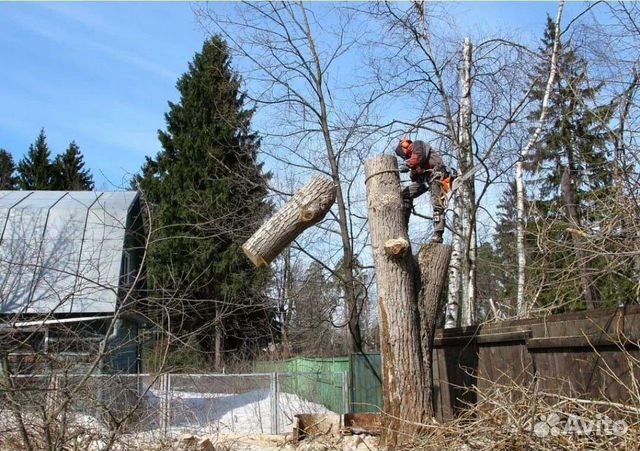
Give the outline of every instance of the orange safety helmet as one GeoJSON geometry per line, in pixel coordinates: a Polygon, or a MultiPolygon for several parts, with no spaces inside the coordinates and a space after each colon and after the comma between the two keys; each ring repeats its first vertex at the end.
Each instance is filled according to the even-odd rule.
{"type": "Polygon", "coordinates": [[[412,141],[409,139],[402,139],[401,142],[401,146],[405,151],[411,149],[412,145],[412,141]]]}

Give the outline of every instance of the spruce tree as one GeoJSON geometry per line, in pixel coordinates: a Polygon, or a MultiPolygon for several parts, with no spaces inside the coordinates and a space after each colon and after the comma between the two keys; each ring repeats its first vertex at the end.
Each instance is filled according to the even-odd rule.
{"type": "MultiPolygon", "coordinates": [[[[552,200],[559,195],[562,176],[567,171],[577,195],[581,198],[585,191],[603,188],[611,183],[612,167],[607,158],[607,141],[610,137],[605,123],[613,111],[611,105],[593,106],[598,93],[604,85],[591,83],[588,77],[587,63],[570,44],[561,42],[559,47],[558,72],[550,95],[545,129],[530,155],[527,168],[539,177],[542,196],[546,200],[552,200]]],[[[547,62],[538,66],[532,77],[538,81],[530,95],[532,100],[541,102],[544,95],[546,75],[549,69],[547,62]]],[[[555,26],[553,20],[548,16],[540,53],[547,56],[552,52],[555,35],[555,26]]],[[[539,109],[529,113],[532,119],[538,118],[540,114],[539,109]]],[[[550,60],[545,56],[544,61],[550,60]]]]}
{"type": "Polygon", "coordinates": [[[344,354],[346,348],[344,340],[338,332],[338,328],[334,326],[334,321],[343,322],[335,317],[338,301],[334,282],[326,276],[323,266],[316,261],[312,261],[296,283],[294,298],[294,312],[290,334],[294,352],[315,357],[323,357],[344,354]]]}
{"type": "Polygon", "coordinates": [[[84,191],[93,190],[94,186],[93,178],[89,170],[84,168],[85,165],[83,156],[78,145],[72,140],[67,149],[64,153],[57,156],[53,164],[53,172],[52,189],[59,190],[84,191]]]}
{"type": "Polygon", "coordinates": [[[50,161],[50,151],[46,139],[44,128],[42,128],[35,142],[30,145],[27,155],[18,163],[19,183],[19,188],[25,190],[47,190],[51,188],[54,173],[53,166],[50,161]]]}
{"type": "MultiPolygon", "coordinates": [[[[511,182],[503,193],[497,206],[498,212],[498,222],[495,229],[494,242],[494,252],[497,257],[497,261],[500,266],[495,276],[496,297],[495,301],[510,305],[511,313],[515,313],[516,307],[515,302],[517,291],[517,278],[516,229],[517,223],[516,200],[516,186],[515,182],[511,182]]],[[[479,270],[479,275],[484,271],[479,270]]]]}
{"type": "Polygon", "coordinates": [[[257,160],[259,137],[249,129],[253,111],[244,107],[245,98],[240,91],[240,77],[232,70],[227,45],[221,38],[214,36],[205,42],[176,84],[181,97],[177,103],[169,102],[169,111],[165,115],[166,131],[158,131],[162,150],[153,158],[148,158],[134,182],[143,192],[144,197],[152,206],[152,236],[148,261],[149,284],[156,294],[172,304],[173,324],[181,324],[184,332],[197,332],[202,351],[215,349],[213,338],[221,328],[224,332],[224,347],[239,350],[249,350],[268,341],[271,326],[274,320],[273,311],[265,305],[264,293],[268,277],[267,270],[256,270],[241,252],[240,246],[260,224],[270,208],[265,199],[267,178],[257,160]]]}
{"type": "MultiPolygon", "coordinates": [[[[607,156],[609,134],[606,124],[613,111],[610,105],[596,106],[601,84],[593,84],[589,78],[587,61],[572,47],[571,42],[561,42],[559,47],[558,72],[549,99],[546,125],[527,162],[526,168],[533,173],[539,184],[535,217],[529,220],[538,220],[546,242],[550,243],[545,255],[539,255],[549,272],[549,285],[552,289],[541,294],[539,300],[553,302],[562,298],[566,306],[594,308],[603,302],[594,276],[594,260],[586,252],[583,236],[601,217],[593,200],[601,192],[610,189],[613,173],[611,163],[607,156]],[[573,252],[566,251],[573,248],[573,252]]],[[[549,68],[545,62],[539,66],[532,77],[539,81],[531,94],[532,101],[542,102],[549,68]]],[[[553,47],[555,32],[553,21],[549,16],[540,51],[544,61],[548,61],[553,47]]],[[[539,117],[540,110],[531,112],[531,119],[539,117]]]]}
{"type": "Polygon", "coordinates": [[[0,190],[15,190],[18,180],[15,174],[15,166],[14,161],[12,156],[9,152],[4,149],[0,149],[0,190]]]}

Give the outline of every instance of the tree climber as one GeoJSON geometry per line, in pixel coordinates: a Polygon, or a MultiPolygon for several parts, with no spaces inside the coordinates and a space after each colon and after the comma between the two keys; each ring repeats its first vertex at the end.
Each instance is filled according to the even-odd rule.
{"type": "Polygon", "coordinates": [[[414,142],[404,138],[395,149],[396,154],[406,163],[399,165],[400,172],[409,172],[411,184],[402,191],[403,209],[407,228],[413,207],[413,200],[430,189],[433,212],[434,231],[431,242],[436,243],[442,243],[445,226],[445,208],[446,204],[445,197],[452,179],[449,174],[440,154],[428,144],[418,140],[414,142]]]}

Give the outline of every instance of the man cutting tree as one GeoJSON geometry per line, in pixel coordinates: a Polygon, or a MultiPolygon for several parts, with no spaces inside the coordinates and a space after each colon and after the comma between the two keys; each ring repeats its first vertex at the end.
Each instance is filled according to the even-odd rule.
{"type": "Polygon", "coordinates": [[[434,231],[431,242],[436,243],[442,243],[445,226],[445,208],[446,204],[445,197],[450,188],[450,184],[452,180],[440,154],[428,144],[422,141],[412,141],[404,138],[395,149],[396,154],[406,163],[399,165],[400,172],[409,172],[411,184],[402,191],[403,207],[407,228],[413,207],[413,200],[430,190],[433,210],[434,231]]]}

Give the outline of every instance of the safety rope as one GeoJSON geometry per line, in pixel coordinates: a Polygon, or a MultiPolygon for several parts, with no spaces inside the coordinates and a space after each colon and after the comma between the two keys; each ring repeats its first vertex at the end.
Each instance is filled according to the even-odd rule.
{"type": "Polygon", "coordinates": [[[399,174],[399,170],[397,169],[392,169],[388,170],[385,170],[374,173],[365,178],[365,186],[369,180],[370,179],[375,176],[385,173],[394,173],[399,174]]]}

